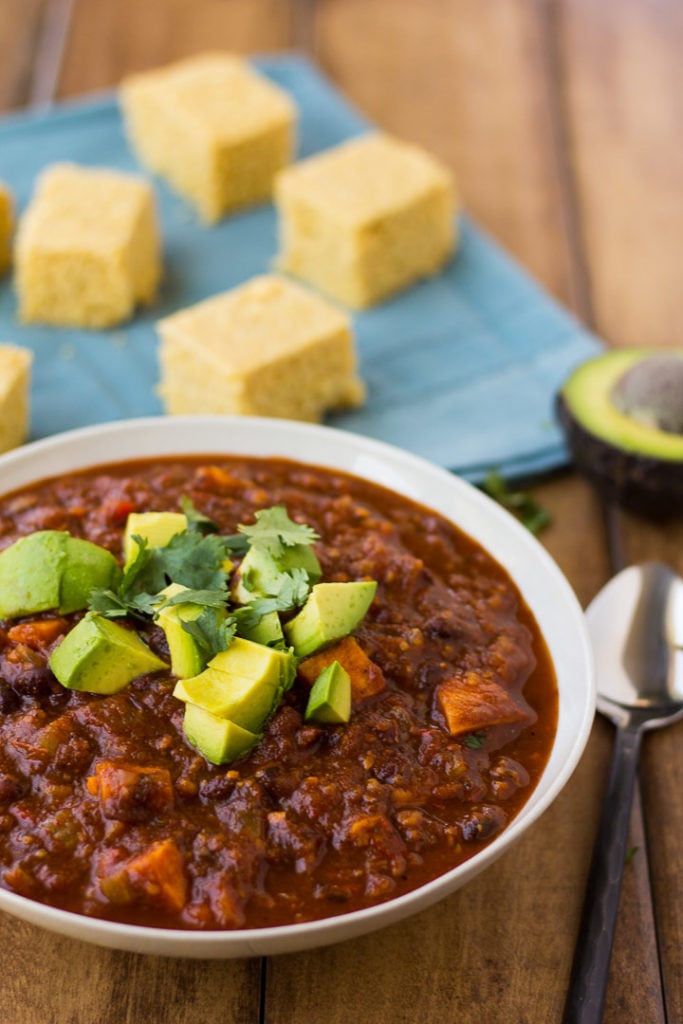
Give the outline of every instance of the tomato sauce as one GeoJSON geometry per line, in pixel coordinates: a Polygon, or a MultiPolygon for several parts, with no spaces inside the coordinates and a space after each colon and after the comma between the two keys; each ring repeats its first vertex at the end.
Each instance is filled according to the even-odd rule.
{"type": "MultiPolygon", "coordinates": [[[[284,503],[291,517],[312,526],[321,537],[315,547],[326,582],[375,578],[378,593],[354,638],[386,681],[382,691],[355,703],[347,725],[320,725],[303,720],[309,685],[299,678],[267,725],[260,745],[232,765],[214,766],[189,745],[182,732],[183,705],[172,695],[175,679],[165,672],[139,677],[116,695],[102,696],[63,689],[48,669],[49,654],[81,616],[50,613],[0,623],[0,885],[27,897],[81,914],[156,927],[231,929],[307,921],[356,910],[409,891],[473,856],[505,828],[530,796],[548,759],[558,719],[554,669],[537,626],[510,577],[485,551],[441,516],[389,490],[343,473],[284,460],[211,456],[120,463],[37,483],[0,501],[0,548],[37,529],[63,529],[108,548],[120,559],[124,522],[131,511],[178,510],[185,495],[227,535],[263,508],[284,503]],[[462,696],[473,719],[466,733],[452,730],[451,709],[459,713],[462,696]],[[514,713],[499,723],[490,699],[494,691],[514,713]]],[[[148,624],[143,637],[162,659],[169,656],[162,630],[148,624]]]]}

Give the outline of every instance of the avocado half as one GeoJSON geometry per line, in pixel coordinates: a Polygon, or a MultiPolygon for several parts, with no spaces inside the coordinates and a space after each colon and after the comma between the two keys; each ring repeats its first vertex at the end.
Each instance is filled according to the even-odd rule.
{"type": "Polygon", "coordinates": [[[664,349],[619,349],[606,352],[583,363],[566,380],[557,398],[557,412],[573,462],[607,499],[648,517],[663,519],[683,514],[683,348],[664,349]]]}

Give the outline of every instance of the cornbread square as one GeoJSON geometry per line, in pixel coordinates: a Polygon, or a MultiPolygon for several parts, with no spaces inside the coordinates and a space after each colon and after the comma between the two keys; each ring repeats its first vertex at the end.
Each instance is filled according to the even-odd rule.
{"type": "Polygon", "coordinates": [[[230,211],[270,200],[275,173],[291,160],[295,144],[296,107],[285,92],[249,67],[246,61],[229,54],[209,53],[186,59],[163,68],[131,76],[122,82],[119,92],[127,133],[133,149],[147,167],[169,181],[170,185],[194,205],[205,222],[213,223],[230,211]]]}
{"type": "Polygon", "coordinates": [[[29,350],[8,344],[0,344],[0,452],[5,452],[20,445],[26,438],[28,431],[30,374],[32,362],[32,354],[29,350]]]}
{"type": "Polygon", "coordinates": [[[279,269],[303,279],[344,304],[357,309],[368,307],[440,269],[454,250],[456,242],[454,186],[450,172],[433,157],[416,146],[379,132],[373,132],[330,149],[283,170],[276,179],[275,194],[279,217],[280,244],[279,269]]]}
{"type": "Polygon", "coordinates": [[[0,181],[0,276],[9,268],[11,261],[11,246],[14,223],[14,206],[12,194],[8,186],[0,181]]]}
{"type": "Polygon", "coordinates": [[[366,391],[359,377],[354,342],[348,317],[335,307],[301,287],[277,276],[264,275],[159,321],[161,382],[159,390],[167,412],[174,414],[208,413],[269,416],[317,422],[327,410],[359,405],[366,391]]]}
{"type": "Polygon", "coordinates": [[[31,202],[19,223],[16,246],[16,277],[20,320],[90,328],[104,328],[124,321],[132,315],[137,304],[153,302],[161,274],[161,246],[153,194],[149,185],[143,178],[108,170],[87,168],[72,164],[54,164],[41,175],[31,202]]]}

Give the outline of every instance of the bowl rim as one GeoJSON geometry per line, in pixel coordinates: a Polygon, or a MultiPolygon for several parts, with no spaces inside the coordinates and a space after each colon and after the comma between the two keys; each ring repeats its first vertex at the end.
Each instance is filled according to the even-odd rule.
{"type": "Polygon", "coordinates": [[[113,922],[51,907],[0,888],[0,909],[47,929],[109,948],[177,957],[222,958],[267,955],[319,947],[376,930],[438,902],[494,862],[546,811],[574,772],[587,743],[595,712],[595,677],[592,652],[582,610],[572,588],[549,553],[512,515],[464,479],[418,456],[389,444],[333,427],[272,418],[209,416],[142,417],[82,427],[31,442],[0,457],[0,497],[38,480],[116,462],[179,455],[248,455],[286,459],[340,470],[379,483],[439,512],[480,543],[509,572],[536,618],[555,666],[559,696],[558,726],[549,760],[532,794],[516,816],[490,844],[467,861],[415,889],[374,906],[310,922],[229,931],[170,929],[113,922]],[[548,590],[556,601],[540,600],[536,590],[548,590]],[[560,733],[567,719],[572,727],[568,736],[560,733]],[[568,665],[556,663],[557,647],[568,665]],[[426,487],[434,500],[423,493],[426,487]]]}

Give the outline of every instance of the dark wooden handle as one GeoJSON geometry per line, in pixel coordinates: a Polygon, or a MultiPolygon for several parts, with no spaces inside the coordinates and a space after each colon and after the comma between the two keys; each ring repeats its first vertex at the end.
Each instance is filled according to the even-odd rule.
{"type": "Polygon", "coordinates": [[[618,728],[586,889],[584,903],[562,1024],[599,1024],[602,1020],[613,940],[625,860],[630,816],[642,733],[640,728],[618,728]]]}

